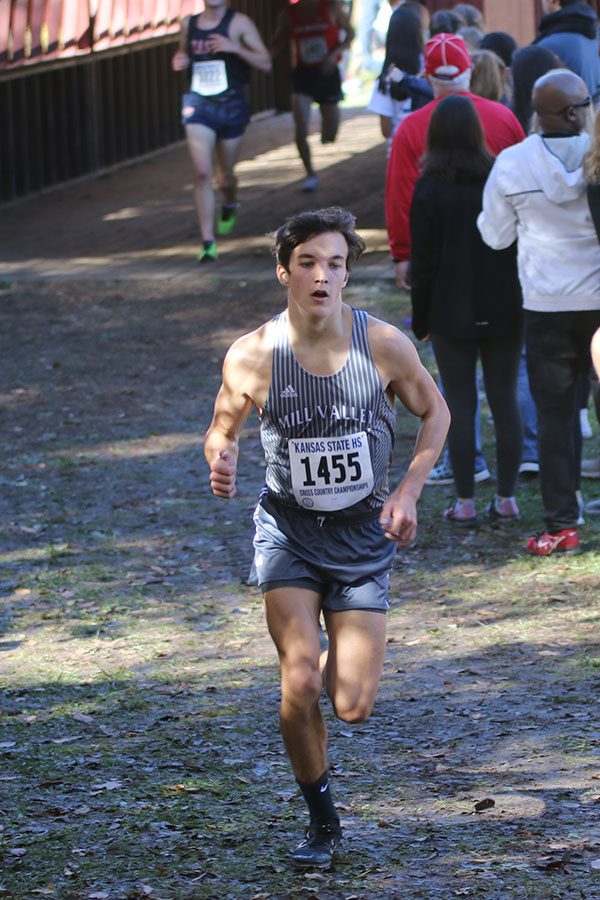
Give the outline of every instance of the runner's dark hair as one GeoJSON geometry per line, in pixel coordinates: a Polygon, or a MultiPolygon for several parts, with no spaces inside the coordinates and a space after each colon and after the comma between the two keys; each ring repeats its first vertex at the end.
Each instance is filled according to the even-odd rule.
{"type": "Polygon", "coordinates": [[[356,222],[355,217],[348,211],[338,206],[332,206],[316,210],[310,210],[298,213],[288,218],[280,228],[270,236],[274,241],[273,251],[279,264],[288,271],[293,250],[298,246],[319,235],[331,232],[339,233],[345,238],[348,248],[348,254],[346,262],[346,267],[349,272],[352,265],[360,256],[366,247],[363,239],[355,230],[356,222]]]}

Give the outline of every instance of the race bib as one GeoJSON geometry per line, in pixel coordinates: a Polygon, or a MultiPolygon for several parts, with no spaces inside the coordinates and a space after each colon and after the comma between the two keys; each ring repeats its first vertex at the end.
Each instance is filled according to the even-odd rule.
{"type": "Polygon", "coordinates": [[[293,493],[299,505],[304,508],[319,511],[333,511],[346,508],[369,496],[373,492],[374,480],[367,436],[364,431],[355,434],[333,438],[290,439],[288,445],[293,493]]]}
{"type": "Polygon", "coordinates": [[[327,43],[325,37],[319,36],[312,37],[300,39],[299,46],[301,62],[308,65],[320,63],[327,57],[327,43]]]}
{"type": "Polygon", "coordinates": [[[191,87],[192,91],[203,96],[211,96],[222,93],[228,89],[228,82],[225,61],[221,59],[197,62],[193,64],[191,87]]]}

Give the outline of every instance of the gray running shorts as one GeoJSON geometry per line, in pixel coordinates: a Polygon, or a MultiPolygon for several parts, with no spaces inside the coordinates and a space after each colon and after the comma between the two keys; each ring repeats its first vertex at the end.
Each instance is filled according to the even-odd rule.
{"type": "Polygon", "coordinates": [[[322,609],[341,611],[353,609],[386,612],[389,608],[389,573],[396,550],[395,542],[386,539],[378,521],[378,514],[366,521],[354,522],[337,521],[332,518],[320,518],[316,514],[274,503],[270,498],[262,498],[253,516],[256,528],[254,542],[257,579],[263,593],[281,587],[305,587],[322,595],[322,609]]]}

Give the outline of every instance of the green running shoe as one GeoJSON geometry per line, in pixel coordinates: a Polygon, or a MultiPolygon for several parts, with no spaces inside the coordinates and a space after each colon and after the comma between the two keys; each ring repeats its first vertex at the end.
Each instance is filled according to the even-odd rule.
{"type": "Polygon", "coordinates": [[[223,205],[220,218],[217,223],[217,234],[221,236],[229,235],[235,227],[237,220],[237,204],[232,204],[228,205],[223,205]]]}
{"type": "Polygon", "coordinates": [[[198,255],[198,262],[202,264],[204,263],[216,261],[218,257],[218,253],[216,244],[213,240],[212,242],[205,242],[198,255]]]}

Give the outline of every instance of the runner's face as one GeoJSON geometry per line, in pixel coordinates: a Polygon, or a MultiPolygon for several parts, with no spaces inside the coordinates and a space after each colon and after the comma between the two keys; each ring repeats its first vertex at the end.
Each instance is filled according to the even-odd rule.
{"type": "Polygon", "coordinates": [[[277,267],[278,278],[288,289],[288,303],[294,303],[306,312],[313,315],[322,315],[329,312],[341,303],[341,292],[347,281],[348,275],[346,264],[348,249],[345,238],[339,232],[329,232],[310,239],[293,250],[288,272],[281,266],[277,267]]]}

